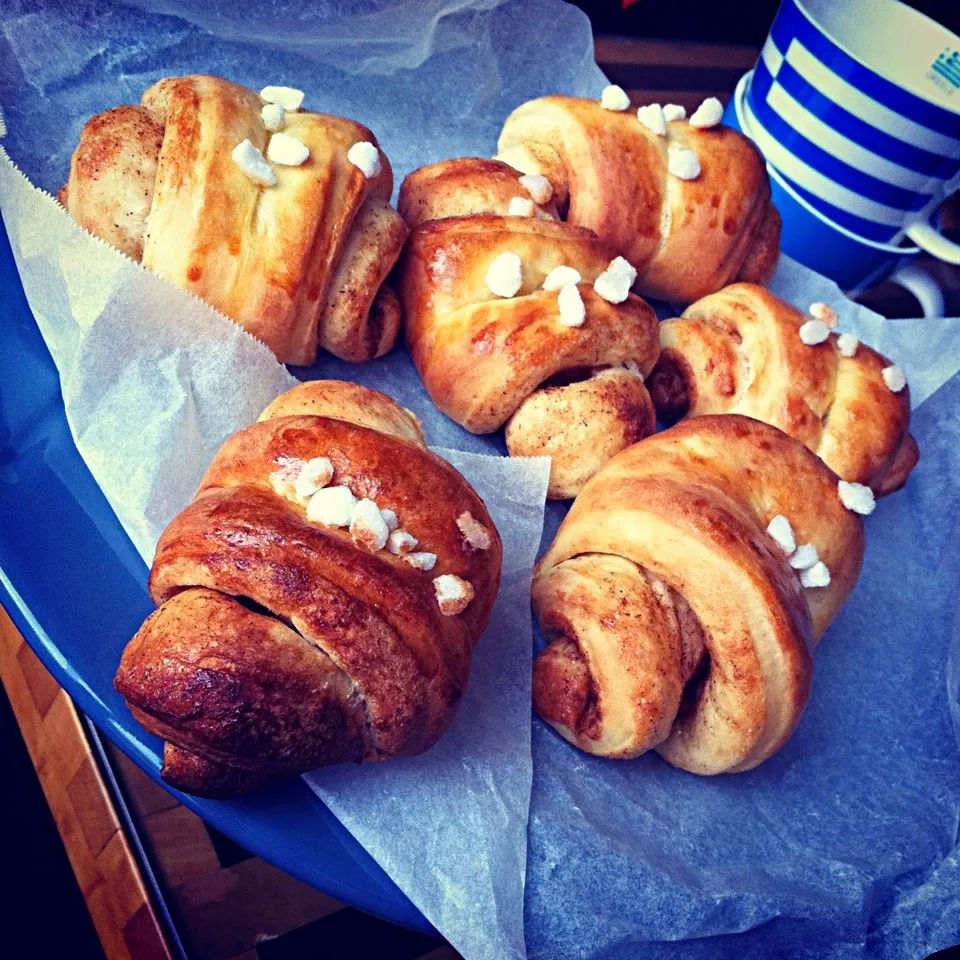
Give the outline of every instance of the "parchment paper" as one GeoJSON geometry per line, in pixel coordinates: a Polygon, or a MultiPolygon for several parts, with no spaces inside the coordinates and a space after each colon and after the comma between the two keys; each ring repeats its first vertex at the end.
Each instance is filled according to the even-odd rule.
{"type": "MultiPolygon", "coordinates": [[[[883,501],[868,522],[868,547],[862,582],[817,651],[813,697],[799,731],[781,753],[751,774],[703,780],[671,769],[655,758],[608,764],[576,752],[536,720],[532,726],[533,789],[529,818],[523,931],[519,919],[524,878],[523,825],[530,772],[528,556],[512,546],[494,629],[481,641],[463,714],[437,750],[416,761],[313,774],[313,787],[467,960],[523,956],[542,958],[723,957],[917,957],[960,940],[960,889],[956,845],[960,810],[959,671],[951,632],[960,564],[956,525],[960,495],[960,321],[885,321],[845,301],[835,286],[784,260],[773,288],[803,309],[817,299],[833,304],[849,329],[903,365],[910,379],[922,460],[905,491],[883,501]]],[[[9,153],[40,188],[58,188],[85,118],[100,109],[136,99],[159,76],[194,71],[218,72],[254,87],[281,82],[305,88],[309,107],[355,117],[375,129],[398,174],[440,157],[492,153],[502,117],[524,99],[552,91],[596,95],[604,82],[593,64],[588,24],[578,11],[556,0],[451,0],[317,4],[145,1],[137,9],[87,0],[70,4],[7,2],[0,10],[0,101],[9,116],[9,153]]],[[[197,303],[89,239],[0,159],[0,203],[31,303],[60,369],[71,427],[83,454],[145,558],[164,523],[184,504],[217,445],[292,381],[259,346],[197,303]]],[[[357,369],[326,357],[302,376],[344,376],[385,390],[424,417],[429,441],[476,453],[502,451],[500,438],[473,438],[433,411],[405,353],[357,369]]],[[[457,460],[506,531],[534,528],[543,466],[457,460]],[[526,493],[505,497],[508,473],[526,493]]],[[[549,505],[541,550],[551,538],[565,507],[549,505]]]]}

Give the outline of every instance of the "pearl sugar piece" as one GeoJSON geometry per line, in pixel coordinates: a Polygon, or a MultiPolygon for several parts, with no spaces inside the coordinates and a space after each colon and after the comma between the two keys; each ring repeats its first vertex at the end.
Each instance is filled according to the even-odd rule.
{"type": "Polygon", "coordinates": [[[327,457],[317,457],[309,460],[304,464],[296,479],[295,486],[295,493],[298,498],[305,501],[319,490],[327,486],[333,478],[334,470],[332,462],[327,457]]]}
{"type": "Polygon", "coordinates": [[[505,252],[495,258],[488,268],[485,280],[488,289],[498,297],[509,298],[515,296],[522,286],[522,264],[519,256],[515,253],[505,252]]]}
{"type": "Polygon", "coordinates": [[[715,127],[720,124],[723,113],[723,106],[717,97],[707,97],[700,105],[690,118],[690,126],[703,129],[715,127]]]}
{"type": "Polygon", "coordinates": [[[820,320],[812,319],[802,324],[799,330],[799,335],[801,340],[805,345],[812,346],[819,345],[828,339],[830,331],[826,324],[820,320]]]}
{"type": "Polygon", "coordinates": [[[687,148],[671,146],[668,155],[668,169],[671,174],[679,179],[688,181],[696,179],[701,174],[701,166],[698,158],[694,151],[687,148]]]}
{"type": "Polygon", "coordinates": [[[767,527],[767,532],[783,551],[785,553],[789,555],[794,553],[796,546],[795,536],[789,521],[784,515],[776,515],[769,523],[767,527]]]}
{"type": "Polygon", "coordinates": [[[580,274],[576,269],[563,265],[554,268],[548,273],[542,284],[543,289],[549,291],[559,290],[563,287],[569,284],[579,284],[582,279],[580,274]]]}
{"type": "Polygon", "coordinates": [[[646,106],[640,107],[637,111],[637,118],[639,122],[657,136],[665,136],[667,127],[663,109],[657,102],[646,106]]]}
{"type": "Polygon", "coordinates": [[[630,105],[629,97],[623,89],[617,85],[608,85],[603,91],[601,97],[601,106],[605,109],[613,111],[620,112],[627,110],[630,105]]]}
{"type": "Polygon", "coordinates": [[[875,510],[875,497],[871,488],[862,484],[840,480],[838,484],[838,494],[841,501],[846,508],[860,515],[869,515],[875,510]]]}
{"type": "Polygon", "coordinates": [[[806,570],[813,566],[818,562],[819,558],[816,547],[813,544],[809,543],[797,547],[796,551],[790,557],[788,562],[793,569],[800,570],[806,570]]]}
{"type": "Polygon", "coordinates": [[[841,333],[837,338],[837,347],[841,355],[847,358],[854,357],[859,346],[859,340],[851,334],[847,333],[841,333]]]}
{"type": "Polygon", "coordinates": [[[367,141],[362,141],[352,145],[347,154],[347,160],[359,169],[368,180],[381,174],[382,166],[379,151],[375,145],[367,141]]]}
{"type": "Polygon", "coordinates": [[[823,322],[832,330],[837,328],[839,324],[839,318],[837,313],[828,305],[822,302],[814,302],[809,307],[808,312],[812,317],[823,322]]]}
{"type": "Polygon", "coordinates": [[[608,265],[606,269],[594,282],[594,289],[598,296],[611,303],[616,304],[622,303],[627,299],[631,287],[637,276],[637,270],[624,258],[618,256],[608,265]]]}
{"type": "Polygon", "coordinates": [[[579,289],[575,284],[565,284],[560,290],[558,295],[559,317],[562,325],[569,328],[576,328],[582,326],[585,321],[586,311],[579,289]]]}
{"type": "Polygon", "coordinates": [[[285,122],[285,110],[281,104],[269,103],[264,105],[261,111],[261,116],[265,126],[268,131],[275,132],[281,130],[285,122]]]}
{"type": "Polygon", "coordinates": [[[306,514],[309,520],[328,526],[342,528],[350,525],[357,500],[349,488],[342,485],[322,488],[312,496],[307,506],[306,514]]]}
{"type": "Polygon", "coordinates": [[[373,552],[383,549],[387,542],[389,534],[387,525],[376,503],[367,497],[358,501],[354,506],[351,517],[350,532],[354,541],[360,546],[373,552]]]}
{"type": "Polygon", "coordinates": [[[533,216],[535,210],[534,203],[530,198],[514,197],[510,199],[508,210],[508,216],[530,217],[533,216]]]}
{"type": "Polygon", "coordinates": [[[542,206],[551,200],[553,193],[553,189],[551,184],[547,177],[537,174],[525,174],[519,178],[519,184],[525,188],[534,202],[542,206]]]}
{"type": "Polygon", "coordinates": [[[903,369],[897,365],[892,365],[883,369],[882,374],[884,380],[889,389],[896,394],[900,392],[907,386],[907,382],[903,369]]]}
{"type": "Polygon", "coordinates": [[[267,157],[271,162],[284,166],[296,167],[302,165],[309,157],[309,149],[298,139],[283,133],[275,133],[270,139],[267,149],[267,157]]]}
{"type": "Polygon", "coordinates": [[[234,163],[242,170],[244,174],[252,180],[265,186],[274,186],[277,182],[276,174],[264,158],[260,150],[255,147],[249,139],[245,139],[234,148],[231,155],[234,163]]]}
{"type": "Polygon", "coordinates": [[[439,608],[442,614],[448,616],[457,615],[463,612],[472,600],[474,596],[474,589],[468,581],[454,575],[446,574],[435,578],[433,583],[439,608]]]}
{"type": "Polygon", "coordinates": [[[474,549],[481,551],[489,549],[491,545],[491,538],[487,529],[473,517],[471,513],[466,511],[457,518],[456,522],[467,544],[474,549]]]}
{"type": "Polygon", "coordinates": [[[800,579],[801,585],[805,588],[821,588],[829,586],[831,579],[829,570],[823,562],[819,560],[809,568],[805,569],[800,572],[800,579]]]}
{"type": "Polygon", "coordinates": [[[409,554],[414,551],[418,544],[418,540],[405,530],[397,529],[390,533],[388,540],[388,548],[391,553],[398,556],[403,556],[409,554]]]}
{"type": "Polygon", "coordinates": [[[304,92],[295,88],[283,86],[267,86],[261,90],[260,95],[263,100],[271,104],[279,104],[284,110],[293,112],[299,110],[304,98],[304,92]]]}

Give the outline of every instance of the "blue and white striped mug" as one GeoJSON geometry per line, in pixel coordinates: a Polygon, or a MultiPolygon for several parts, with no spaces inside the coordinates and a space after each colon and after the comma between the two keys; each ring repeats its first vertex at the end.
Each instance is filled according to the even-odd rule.
{"type": "Polygon", "coordinates": [[[944,239],[929,222],[933,212],[960,184],[960,37],[897,0],[783,0],[747,91],[745,108],[750,117],[752,135],[769,163],[818,211],[855,234],[875,242],[894,243],[905,236],[942,259],[960,263],[960,247],[944,239]]]}

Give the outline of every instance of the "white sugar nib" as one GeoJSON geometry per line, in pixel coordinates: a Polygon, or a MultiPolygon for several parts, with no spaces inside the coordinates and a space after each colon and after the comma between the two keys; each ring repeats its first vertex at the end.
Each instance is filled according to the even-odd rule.
{"type": "Polygon", "coordinates": [[[252,180],[265,186],[274,186],[277,182],[276,174],[260,152],[249,139],[245,139],[235,147],[232,153],[232,158],[235,164],[252,180]]]}
{"type": "Polygon", "coordinates": [[[553,192],[552,186],[547,177],[537,174],[526,174],[519,177],[519,182],[527,191],[533,201],[540,205],[546,204],[551,200],[553,192]]]}
{"type": "Polygon", "coordinates": [[[829,586],[831,579],[829,570],[822,561],[818,561],[807,569],[800,571],[800,581],[802,586],[806,588],[821,588],[829,586]]]}
{"type": "Polygon", "coordinates": [[[464,611],[474,597],[474,589],[468,581],[454,575],[447,574],[435,578],[433,582],[438,605],[442,614],[448,616],[458,615],[464,611]]]}
{"type": "Polygon", "coordinates": [[[346,486],[335,486],[322,488],[312,496],[307,506],[307,516],[309,520],[328,526],[342,528],[350,525],[354,508],[357,502],[356,498],[346,486]]]}
{"type": "Polygon", "coordinates": [[[304,98],[304,92],[298,89],[284,86],[267,86],[262,89],[260,95],[265,102],[282,106],[284,110],[293,112],[299,110],[304,98]]]}
{"type": "Polygon", "coordinates": [[[560,323],[567,327],[574,328],[582,326],[586,317],[586,310],[578,287],[573,284],[566,284],[559,290],[558,297],[560,323]]]}
{"type": "Polygon", "coordinates": [[[812,346],[819,345],[828,339],[830,331],[826,324],[819,320],[811,319],[802,324],[799,330],[799,336],[801,340],[805,345],[812,346]]]}
{"type": "Polygon", "coordinates": [[[367,141],[362,141],[352,145],[348,151],[347,156],[348,161],[362,172],[366,180],[380,175],[382,168],[379,151],[375,145],[367,141]]]}
{"type": "Polygon", "coordinates": [[[568,266],[559,266],[552,269],[547,275],[543,282],[542,286],[543,290],[552,291],[558,290],[569,284],[579,284],[582,278],[579,272],[575,269],[568,266]]]}
{"type": "Polygon", "coordinates": [[[387,525],[376,503],[367,497],[358,501],[353,508],[350,525],[350,532],[355,542],[366,549],[372,551],[382,550],[387,542],[389,534],[387,525]]]}
{"type": "Polygon", "coordinates": [[[514,197],[510,199],[508,209],[508,216],[530,217],[534,215],[535,209],[534,202],[529,198],[514,197]]]}
{"type": "Polygon", "coordinates": [[[798,570],[803,570],[808,569],[818,562],[819,558],[815,545],[808,543],[797,547],[797,549],[789,559],[789,563],[792,568],[798,570]]]}
{"type": "Polygon", "coordinates": [[[637,118],[639,122],[657,136],[665,136],[667,127],[664,112],[660,104],[654,103],[637,109],[637,118]]]}
{"type": "Polygon", "coordinates": [[[889,389],[895,393],[899,393],[906,387],[907,383],[906,377],[902,368],[897,365],[892,365],[883,369],[882,374],[884,380],[889,389]]]}
{"type": "Polygon", "coordinates": [[[268,103],[264,105],[261,111],[261,116],[265,126],[268,131],[275,132],[281,130],[285,122],[285,110],[281,104],[268,103]]]}
{"type": "Polygon", "coordinates": [[[848,333],[841,333],[837,338],[837,347],[841,355],[847,358],[854,357],[859,346],[859,339],[848,333]]]}
{"type": "Polygon", "coordinates": [[[284,166],[296,167],[302,165],[309,157],[309,149],[298,139],[283,133],[275,133],[270,139],[267,149],[267,158],[273,163],[284,166]]]}
{"type": "Polygon", "coordinates": [[[618,256],[609,264],[605,270],[594,282],[594,289],[598,296],[607,301],[614,304],[622,303],[627,299],[631,287],[636,279],[637,271],[625,258],[618,256]]]}
{"type": "Polygon", "coordinates": [[[629,98],[625,91],[619,85],[609,85],[603,91],[601,97],[601,106],[605,109],[618,112],[624,111],[628,109],[630,104],[629,98]]]}
{"type": "Polygon", "coordinates": [[[796,548],[795,536],[791,525],[789,521],[785,516],[777,515],[768,524],[767,531],[770,536],[787,555],[792,554],[796,548]]]}
{"type": "Polygon", "coordinates": [[[845,507],[853,512],[863,515],[870,515],[875,508],[875,497],[871,488],[862,484],[840,480],[838,484],[838,496],[845,507]]]}
{"type": "Polygon", "coordinates": [[[497,296],[504,298],[510,298],[516,295],[522,286],[522,264],[520,258],[516,253],[507,252],[499,255],[491,262],[486,275],[486,284],[489,290],[497,296]]]}
{"type": "Polygon", "coordinates": [[[707,97],[690,117],[689,123],[691,127],[707,129],[720,125],[723,113],[723,106],[717,97],[707,97]]]}
{"type": "Polygon", "coordinates": [[[315,493],[329,484],[334,474],[334,468],[330,460],[324,457],[318,457],[305,462],[296,479],[295,490],[298,499],[307,500],[315,493]]]}
{"type": "Polygon", "coordinates": [[[699,177],[701,172],[701,167],[698,157],[692,150],[685,148],[671,148],[668,154],[668,169],[671,174],[681,180],[693,180],[699,177]]]}
{"type": "Polygon", "coordinates": [[[813,302],[808,309],[808,312],[813,318],[821,321],[827,325],[831,330],[836,329],[839,323],[839,316],[830,306],[822,302],[813,302]]]}

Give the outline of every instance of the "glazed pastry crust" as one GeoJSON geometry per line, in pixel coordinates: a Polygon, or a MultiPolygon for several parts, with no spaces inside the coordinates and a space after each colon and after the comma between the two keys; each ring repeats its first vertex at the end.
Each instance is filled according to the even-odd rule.
{"type": "Polygon", "coordinates": [[[622,304],[611,304],[596,293],[592,285],[615,256],[593,232],[548,219],[482,213],[422,222],[413,231],[401,261],[399,287],[404,315],[406,343],[430,397],[438,408],[472,433],[491,433],[511,420],[507,433],[508,449],[526,455],[551,455],[554,459],[548,495],[552,498],[571,497],[604,459],[653,428],[652,414],[641,378],[651,371],[658,355],[657,317],[644,301],[631,293],[622,304]],[[582,280],[577,286],[586,314],[582,326],[566,326],[561,322],[558,292],[541,289],[548,274],[560,265],[576,268],[582,280]],[[522,285],[513,298],[497,297],[486,284],[491,262],[504,253],[516,254],[522,263],[522,285]],[[548,428],[552,412],[560,411],[585,426],[582,432],[548,428]],[[630,362],[639,376],[606,377],[596,381],[595,374],[630,362]],[[582,383],[570,387],[552,383],[557,376],[582,383]],[[599,405],[605,407],[601,417],[594,416],[599,405]]]}
{"type": "Polygon", "coordinates": [[[547,386],[537,390],[524,401],[506,424],[505,442],[511,456],[549,456],[551,460],[550,496],[558,499],[572,498],[581,490],[588,479],[619,451],[653,433],[656,427],[656,417],[651,399],[640,377],[624,368],[603,368],[585,380],[578,380],[566,385],[547,386]]]}
{"type": "Polygon", "coordinates": [[[654,747],[669,763],[703,775],[752,769],[779,749],[796,727],[809,693],[813,648],[854,587],[863,557],[863,523],[839,502],[836,476],[802,445],[775,428],[745,417],[731,415],[694,418],[622,451],[585,485],[535,572],[531,601],[550,644],[534,664],[534,703],[538,713],[577,747],[602,756],[632,758],[654,747]],[[788,517],[799,543],[813,543],[832,574],[828,588],[805,588],[765,528],[777,514],[788,517]]]}
{"type": "Polygon", "coordinates": [[[631,295],[624,304],[612,305],[593,292],[592,284],[612,260],[609,248],[588,231],[528,218],[483,215],[424,223],[411,236],[401,267],[400,293],[405,315],[407,344],[430,396],[441,410],[474,434],[496,431],[541,383],[565,370],[637,361],[644,373],[651,371],[658,352],[656,315],[642,299],[631,295]],[[581,273],[580,293],[588,316],[580,328],[561,325],[556,291],[542,291],[543,280],[554,267],[572,265],[581,273]],[[514,298],[498,298],[486,285],[486,269],[499,254],[518,253],[523,265],[523,285],[514,298]]]}
{"type": "Polygon", "coordinates": [[[312,380],[300,384],[282,394],[269,404],[258,418],[258,422],[282,417],[309,415],[326,417],[370,428],[386,434],[409,440],[422,447],[427,445],[418,420],[412,413],[381,392],[345,381],[312,380]]]}
{"type": "Polygon", "coordinates": [[[451,721],[466,686],[472,649],[489,621],[500,578],[501,544],[481,499],[450,465],[424,448],[415,419],[385,397],[347,384],[337,418],[312,412],[329,406],[341,384],[318,381],[302,385],[273,404],[268,417],[234,435],[220,448],[194,499],[168,526],[159,541],[149,581],[150,594],[159,607],[124,651],[115,683],[145,727],[171,744],[163,776],[176,787],[204,795],[223,795],[250,788],[276,775],[301,772],[326,763],[417,754],[433,745],[451,721]],[[431,572],[420,571],[386,550],[371,552],[354,541],[348,529],[325,526],[307,519],[305,504],[274,483],[278,469],[319,456],[329,457],[335,467],[334,482],[395,512],[402,526],[438,557],[431,572]],[[475,595],[461,615],[445,616],[439,611],[432,580],[447,573],[470,582],[475,595]],[[490,533],[489,550],[471,548],[455,521],[467,512],[490,533]]]}
{"type": "MultiPolygon", "coordinates": [[[[398,211],[411,230],[426,221],[451,217],[463,217],[481,214],[508,215],[511,199],[531,199],[530,194],[520,182],[521,172],[507,164],[497,160],[477,158],[461,158],[443,161],[417,169],[405,178],[401,186],[398,203],[398,211]]],[[[534,204],[534,209],[543,217],[557,219],[556,208],[552,200],[542,205],[534,204]]]]}
{"type": "Polygon", "coordinates": [[[269,135],[260,116],[262,101],[257,93],[217,77],[199,75],[162,80],[144,93],[140,107],[124,106],[94,117],[83,130],[65,193],[68,211],[82,225],[156,273],[213,305],[263,342],[284,362],[307,366],[315,360],[318,344],[343,359],[358,363],[389,351],[400,329],[397,299],[383,284],[407,236],[406,226],[389,204],[393,181],[389,163],[381,150],[381,173],[369,180],[345,156],[354,142],[377,142],[370,130],[352,121],[305,111],[287,112],[283,132],[302,141],[311,154],[301,167],[273,165],[278,184],[265,188],[248,177],[232,160],[232,149],[245,139],[264,152],[269,135]]]}
{"type": "Polygon", "coordinates": [[[592,229],[638,269],[637,291],[645,295],[681,303],[696,300],[738,279],[763,284],[771,279],[779,254],[779,218],[770,201],[769,182],[761,155],[747,138],[729,128],[696,129],[685,120],[668,123],[666,136],[659,137],[639,122],[634,111],[607,111],[597,101],[561,96],[548,96],[522,104],[507,118],[499,138],[498,158],[525,172],[545,175],[554,187],[554,199],[567,222],[592,229]],[[694,150],[702,171],[694,180],[682,180],[668,173],[668,153],[671,146],[694,150]]]}
{"type": "Polygon", "coordinates": [[[711,413],[739,413],[770,423],[804,443],[844,480],[870,485],[878,496],[900,489],[919,458],[918,446],[909,434],[910,402],[908,387],[895,394],[886,384],[881,373],[891,362],[862,343],[851,359],[839,353],[834,333],[822,345],[804,345],[798,332],[809,317],[761,287],[738,283],[691,305],[680,318],[664,322],[660,328],[661,358],[648,383],[658,414],[668,421],[711,413]]]}

